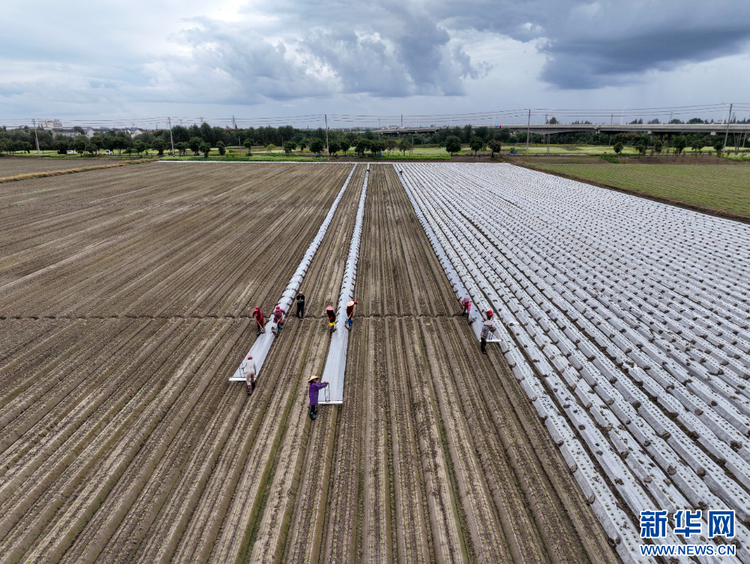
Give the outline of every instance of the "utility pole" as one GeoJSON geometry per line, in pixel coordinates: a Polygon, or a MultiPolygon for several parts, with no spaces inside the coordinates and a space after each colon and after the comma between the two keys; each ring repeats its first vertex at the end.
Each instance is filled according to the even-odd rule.
{"type": "Polygon", "coordinates": [[[327,114],[325,114],[324,117],[325,117],[326,133],[326,151],[329,155],[329,142],[328,129],[327,114]]]}
{"type": "Polygon", "coordinates": [[[237,129],[235,118],[234,114],[233,116],[232,114],[232,118],[233,128],[236,129],[237,129]]]}
{"type": "Polygon", "coordinates": [[[726,146],[728,138],[729,126],[731,119],[733,103],[730,103],[726,129],[724,143],[724,148],[726,151],[726,146]]]}
{"type": "Polygon", "coordinates": [[[172,118],[168,117],[168,121],[170,134],[171,147],[172,151],[172,155],[174,156],[175,151],[173,139],[172,128],[171,123],[171,119],[172,118]]]}
{"type": "Polygon", "coordinates": [[[526,155],[528,155],[529,147],[530,126],[531,109],[529,109],[528,112],[527,132],[526,149],[526,155]]]}
{"type": "Polygon", "coordinates": [[[201,124],[203,124],[203,117],[201,117],[203,116],[199,117],[201,124]]]}
{"type": "Polygon", "coordinates": [[[403,114],[401,114],[401,128],[403,128],[403,114]]]}
{"type": "Polygon", "coordinates": [[[36,144],[36,148],[38,156],[41,157],[38,138],[37,129],[35,121],[35,119],[32,120],[32,121],[34,129],[36,144]]]}

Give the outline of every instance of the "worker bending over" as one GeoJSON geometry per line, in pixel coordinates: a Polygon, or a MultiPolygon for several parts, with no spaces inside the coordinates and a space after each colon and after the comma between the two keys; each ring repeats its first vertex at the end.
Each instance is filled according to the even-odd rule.
{"type": "Polygon", "coordinates": [[[347,323],[347,329],[351,329],[352,325],[355,306],[359,303],[356,301],[348,301],[346,305],[347,323]]]}
{"type": "Polygon", "coordinates": [[[471,303],[470,299],[468,295],[465,296],[459,300],[462,307],[463,308],[462,315],[466,315],[470,317],[471,303]]]}
{"type": "Polygon", "coordinates": [[[487,320],[483,323],[480,335],[480,347],[482,354],[487,354],[486,347],[487,339],[492,332],[493,334],[496,328],[493,319],[493,314],[492,310],[487,310],[487,320]]]}
{"type": "Polygon", "coordinates": [[[280,334],[283,328],[285,311],[281,307],[277,305],[273,313],[273,320],[276,325],[276,334],[280,334]]]}
{"type": "Polygon", "coordinates": [[[247,359],[241,364],[241,369],[245,376],[247,385],[247,392],[248,396],[252,394],[255,388],[255,384],[257,376],[257,371],[255,363],[253,359],[252,355],[248,355],[247,359]]]}
{"type": "Polygon", "coordinates": [[[264,327],[265,323],[265,318],[263,313],[259,307],[255,307],[253,314],[256,322],[257,333],[258,337],[260,334],[266,332],[264,327]]]}
{"type": "Polygon", "coordinates": [[[336,313],[332,306],[328,306],[325,311],[328,318],[330,330],[332,334],[335,330],[336,313]]]}

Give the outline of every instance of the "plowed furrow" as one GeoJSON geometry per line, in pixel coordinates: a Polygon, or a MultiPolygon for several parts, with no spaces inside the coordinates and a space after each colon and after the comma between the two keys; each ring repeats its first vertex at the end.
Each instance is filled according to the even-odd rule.
{"type": "Polygon", "coordinates": [[[210,351],[195,377],[184,387],[190,396],[174,406],[161,422],[95,515],[77,537],[75,544],[65,553],[65,560],[72,562],[98,562],[131,561],[133,553],[147,533],[158,512],[187,463],[202,436],[202,431],[220,408],[220,401],[225,395],[221,387],[215,385],[215,375],[221,367],[229,368],[228,354],[235,347],[246,327],[245,323],[218,321],[213,332],[217,334],[216,347],[210,351]],[[106,545],[106,554],[101,554],[106,545]]]}

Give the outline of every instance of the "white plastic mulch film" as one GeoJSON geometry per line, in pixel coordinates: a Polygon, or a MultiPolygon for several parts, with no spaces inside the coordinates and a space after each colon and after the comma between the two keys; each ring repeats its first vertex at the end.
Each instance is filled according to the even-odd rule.
{"type": "MultiPolygon", "coordinates": [[[[707,531],[707,510],[734,510],[736,517],[736,539],[742,547],[735,557],[722,556],[722,562],[750,562],[748,523],[750,516],[750,450],[747,446],[750,432],[750,304],[750,226],[506,164],[419,164],[396,166],[418,216],[458,296],[467,292],[480,311],[488,307],[497,312],[501,352],[555,441],[592,508],[625,562],[652,561],[640,555],[640,511],[703,509],[703,532],[707,531]]],[[[658,544],[686,544],[669,525],[666,538],[652,540],[658,544]]]]}
{"type": "MultiPolygon", "coordinates": [[[[308,248],[277,305],[288,313],[309,266],[328,229],[337,208],[349,184],[357,165],[354,165],[321,225],[318,232],[308,248]]],[[[245,357],[252,355],[255,363],[258,377],[275,337],[272,329],[274,325],[271,314],[265,328],[265,332],[258,337],[245,357]]],[[[245,381],[245,377],[240,366],[229,380],[234,381],[245,381]]]]}
{"type": "Polygon", "coordinates": [[[354,298],[354,293],[357,267],[364,215],[367,190],[369,178],[369,166],[368,164],[357,212],[356,219],[345,270],[342,282],[335,326],[336,330],[331,336],[331,340],[321,381],[329,383],[328,387],[324,388],[320,395],[319,404],[339,404],[343,402],[344,382],[349,332],[345,327],[346,319],[346,303],[354,298]]]}

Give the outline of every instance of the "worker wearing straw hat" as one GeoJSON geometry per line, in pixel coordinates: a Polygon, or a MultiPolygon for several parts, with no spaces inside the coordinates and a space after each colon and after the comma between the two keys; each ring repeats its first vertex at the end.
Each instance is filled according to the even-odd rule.
{"type": "Polygon", "coordinates": [[[320,376],[314,375],[310,377],[308,382],[309,386],[310,413],[310,417],[313,421],[317,416],[317,411],[319,391],[329,385],[328,382],[318,382],[320,376]]]}
{"type": "Polygon", "coordinates": [[[331,334],[336,330],[335,326],[336,318],[336,312],[332,306],[328,306],[325,311],[328,318],[330,330],[331,334]]]}
{"type": "Polygon", "coordinates": [[[241,368],[245,376],[247,384],[247,392],[248,396],[252,394],[255,388],[255,383],[257,376],[257,371],[255,363],[253,359],[252,355],[248,355],[247,359],[243,362],[241,368]]]}
{"type": "Polygon", "coordinates": [[[351,329],[352,325],[355,306],[359,303],[356,301],[348,301],[346,305],[347,322],[347,329],[351,329]]]}

